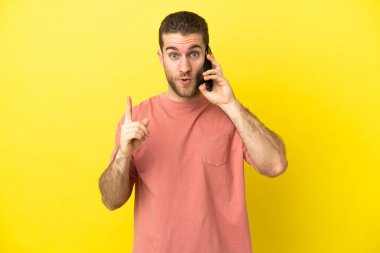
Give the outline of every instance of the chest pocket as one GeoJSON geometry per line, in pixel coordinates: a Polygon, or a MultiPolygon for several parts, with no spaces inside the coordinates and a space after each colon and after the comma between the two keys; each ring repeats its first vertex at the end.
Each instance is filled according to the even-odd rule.
{"type": "Polygon", "coordinates": [[[202,134],[201,138],[202,152],[201,157],[204,164],[215,166],[220,166],[226,164],[229,160],[230,140],[230,136],[227,134],[202,134]]]}

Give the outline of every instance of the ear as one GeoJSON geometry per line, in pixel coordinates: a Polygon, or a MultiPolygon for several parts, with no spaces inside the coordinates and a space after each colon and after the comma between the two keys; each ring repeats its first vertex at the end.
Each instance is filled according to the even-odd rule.
{"type": "Polygon", "coordinates": [[[162,52],[163,51],[159,50],[158,49],[157,54],[162,65],[163,65],[163,57],[162,52]]]}

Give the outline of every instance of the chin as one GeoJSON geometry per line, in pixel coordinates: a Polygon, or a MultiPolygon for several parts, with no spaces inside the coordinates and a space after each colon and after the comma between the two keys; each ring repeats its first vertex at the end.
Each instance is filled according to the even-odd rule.
{"type": "Polygon", "coordinates": [[[200,91],[198,90],[198,86],[194,84],[192,86],[186,89],[181,89],[178,91],[184,91],[179,93],[182,94],[179,96],[184,97],[190,98],[196,96],[200,91]]]}

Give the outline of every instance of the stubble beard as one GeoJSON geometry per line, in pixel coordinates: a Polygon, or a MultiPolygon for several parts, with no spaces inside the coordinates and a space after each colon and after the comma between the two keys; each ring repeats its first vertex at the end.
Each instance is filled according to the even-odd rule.
{"type": "Polygon", "coordinates": [[[200,93],[199,87],[203,82],[202,74],[203,70],[201,69],[196,73],[195,78],[191,78],[191,83],[192,81],[191,87],[190,87],[185,90],[181,91],[181,84],[176,85],[176,81],[179,82],[179,79],[177,79],[173,76],[169,74],[165,67],[165,73],[168,83],[173,91],[179,96],[185,98],[190,98],[195,96],[200,93]]]}

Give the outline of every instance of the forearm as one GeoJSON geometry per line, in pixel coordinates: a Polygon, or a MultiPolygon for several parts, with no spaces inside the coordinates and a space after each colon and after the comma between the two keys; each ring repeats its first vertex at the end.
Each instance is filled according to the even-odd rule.
{"type": "Polygon", "coordinates": [[[253,162],[253,166],[261,173],[267,176],[272,177],[279,175],[287,168],[287,161],[285,151],[285,146],[281,138],[272,131],[266,127],[259,121],[257,117],[248,111],[235,99],[229,104],[221,107],[230,118],[231,119],[240,135],[253,162]]]}
{"type": "Polygon", "coordinates": [[[106,170],[104,171],[99,180],[99,186],[102,196],[102,200],[108,209],[113,210],[118,208],[122,206],[129,198],[132,192],[130,179],[129,174],[131,156],[122,155],[120,152],[117,152],[116,156],[111,162],[106,170]]]}

